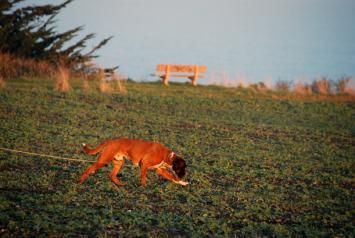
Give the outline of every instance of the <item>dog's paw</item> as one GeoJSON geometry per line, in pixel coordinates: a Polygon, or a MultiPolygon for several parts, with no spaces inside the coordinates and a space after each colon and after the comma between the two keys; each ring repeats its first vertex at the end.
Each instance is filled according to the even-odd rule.
{"type": "Polygon", "coordinates": [[[185,186],[189,184],[188,182],[180,181],[178,183],[183,186],[185,186]]]}
{"type": "Polygon", "coordinates": [[[82,146],[84,147],[88,146],[84,143],[82,143],[82,146]]]}

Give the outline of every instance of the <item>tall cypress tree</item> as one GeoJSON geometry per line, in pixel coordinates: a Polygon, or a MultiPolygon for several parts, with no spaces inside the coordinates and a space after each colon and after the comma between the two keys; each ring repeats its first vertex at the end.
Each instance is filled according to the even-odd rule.
{"type": "Polygon", "coordinates": [[[91,50],[86,53],[82,53],[86,46],[87,41],[94,37],[93,33],[88,34],[75,42],[74,39],[78,32],[82,31],[83,27],[80,26],[61,33],[56,32],[54,24],[57,14],[74,0],[67,0],[60,4],[56,5],[51,4],[41,5],[23,6],[26,0],[0,0],[0,53],[9,53],[21,57],[47,61],[55,65],[59,62],[73,68],[77,68],[83,63],[91,61],[95,57],[94,53],[108,42],[112,37],[105,38],[91,50]],[[22,6],[18,6],[20,2],[22,6]]]}

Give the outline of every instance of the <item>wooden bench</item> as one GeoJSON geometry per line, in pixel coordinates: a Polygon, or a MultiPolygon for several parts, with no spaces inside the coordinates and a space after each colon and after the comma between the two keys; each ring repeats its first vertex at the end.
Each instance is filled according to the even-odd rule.
{"type": "Polygon", "coordinates": [[[169,81],[170,77],[185,77],[191,80],[192,81],[192,85],[195,86],[197,85],[197,81],[201,74],[206,72],[207,68],[206,66],[190,65],[185,65],[165,64],[158,64],[156,68],[156,73],[162,80],[163,84],[167,86],[169,81]],[[180,73],[181,74],[176,74],[176,73],[180,73]],[[170,74],[173,73],[175,74],[170,74]]]}

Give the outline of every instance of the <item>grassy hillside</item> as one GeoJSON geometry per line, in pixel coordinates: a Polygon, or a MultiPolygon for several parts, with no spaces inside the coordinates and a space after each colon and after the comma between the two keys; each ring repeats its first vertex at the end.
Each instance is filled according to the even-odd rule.
{"type": "Polygon", "coordinates": [[[152,170],[148,174],[148,187],[143,189],[139,182],[139,169],[127,162],[118,177],[127,185],[123,188],[116,187],[108,178],[112,164],[90,176],[82,186],[78,184],[79,176],[90,164],[29,156],[0,151],[0,235],[5,236],[31,235],[60,236],[156,236],[160,237],[183,236],[189,237],[216,236],[240,237],[251,236],[324,236],[350,237],[354,235],[354,162],[355,104],[351,102],[331,102],[272,100],[269,94],[256,95],[246,90],[216,87],[194,87],[182,84],[174,84],[166,88],[156,83],[127,83],[128,93],[107,95],[96,92],[83,92],[77,83],[71,92],[61,93],[53,91],[53,81],[18,80],[8,82],[5,89],[0,90],[0,147],[13,148],[26,151],[90,160],[96,157],[82,154],[80,144],[84,142],[93,146],[108,138],[117,137],[139,138],[161,142],[183,156],[188,162],[188,173],[186,179],[191,184],[185,188],[158,177],[152,170]]]}

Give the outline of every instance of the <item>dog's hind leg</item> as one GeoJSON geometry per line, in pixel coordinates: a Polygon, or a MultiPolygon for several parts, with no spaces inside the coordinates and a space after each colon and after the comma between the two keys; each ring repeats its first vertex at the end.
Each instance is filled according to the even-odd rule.
{"type": "Polygon", "coordinates": [[[81,183],[79,184],[82,184],[90,174],[95,173],[95,171],[96,171],[105,165],[105,164],[100,163],[96,162],[86,170],[80,178],[79,182],[81,183]]]}
{"type": "Polygon", "coordinates": [[[117,175],[119,171],[123,165],[124,164],[124,160],[122,159],[118,160],[114,159],[113,162],[114,166],[110,176],[112,182],[119,186],[123,186],[125,184],[121,182],[117,177],[117,175]]]}
{"type": "Polygon", "coordinates": [[[98,160],[91,166],[86,170],[80,178],[81,179],[79,181],[81,185],[89,175],[96,172],[99,169],[104,166],[114,158],[114,153],[108,150],[109,151],[103,151],[98,160]]]}

